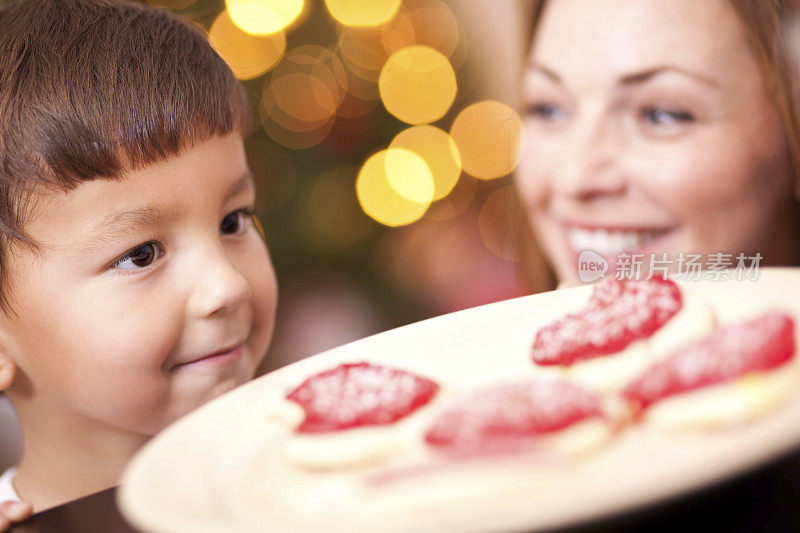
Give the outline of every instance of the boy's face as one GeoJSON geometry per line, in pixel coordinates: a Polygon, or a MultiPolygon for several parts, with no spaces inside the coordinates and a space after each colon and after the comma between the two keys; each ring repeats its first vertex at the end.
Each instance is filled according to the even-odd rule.
{"type": "Polygon", "coordinates": [[[19,316],[0,316],[1,350],[17,364],[19,372],[8,393],[24,402],[27,410],[39,410],[44,414],[134,433],[153,434],[186,412],[252,378],[270,343],[278,290],[268,251],[246,210],[253,210],[256,195],[246,162],[242,139],[239,133],[207,140],[166,161],[129,173],[122,181],[98,180],[83,183],[69,193],[56,192],[37,198],[36,207],[24,229],[43,246],[36,254],[15,247],[10,267],[13,308],[19,316]],[[236,347],[231,353],[207,357],[236,347]]]}

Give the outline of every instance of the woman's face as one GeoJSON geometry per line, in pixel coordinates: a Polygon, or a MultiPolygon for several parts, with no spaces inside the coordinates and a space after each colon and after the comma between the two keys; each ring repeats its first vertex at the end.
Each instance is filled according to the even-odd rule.
{"type": "Polygon", "coordinates": [[[577,258],[582,250],[591,249],[606,257],[613,269],[619,253],[667,256],[675,268],[679,254],[733,254],[733,265],[739,252],[749,257],[759,252],[766,262],[778,263],[797,259],[787,256],[787,240],[794,231],[791,164],[781,122],[738,17],[726,0],[551,0],[546,6],[526,69],[523,95],[526,112],[526,148],[516,179],[538,239],[561,280],[577,280],[577,258]]]}

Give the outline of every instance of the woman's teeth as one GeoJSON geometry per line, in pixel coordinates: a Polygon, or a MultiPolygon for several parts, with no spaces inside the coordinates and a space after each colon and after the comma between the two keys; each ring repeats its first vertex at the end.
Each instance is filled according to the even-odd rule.
{"type": "Polygon", "coordinates": [[[566,231],[572,249],[579,251],[586,250],[594,250],[602,255],[609,256],[637,250],[652,240],[665,234],[666,230],[636,231],[607,230],[603,229],[593,230],[578,228],[571,228],[566,231]]]}

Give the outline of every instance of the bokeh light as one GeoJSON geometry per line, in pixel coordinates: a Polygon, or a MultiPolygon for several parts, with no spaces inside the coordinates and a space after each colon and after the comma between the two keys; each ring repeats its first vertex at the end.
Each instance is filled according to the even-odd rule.
{"type": "Polygon", "coordinates": [[[325,0],[325,3],[332,17],[342,24],[348,26],[368,27],[381,25],[391,19],[396,13],[401,3],[401,0],[325,0]]]}
{"type": "Polygon", "coordinates": [[[266,36],[259,36],[247,34],[234,24],[225,10],[214,21],[209,32],[209,41],[216,51],[227,63],[238,79],[246,80],[262,76],[281,59],[286,47],[286,42],[283,31],[266,36]]]}
{"type": "Polygon", "coordinates": [[[330,131],[338,110],[346,96],[348,83],[346,70],[340,59],[331,50],[315,45],[305,45],[291,49],[272,72],[264,87],[261,109],[262,124],[269,136],[287,148],[298,149],[314,146],[323,141],[330,131]]]}
{"type": "Polygon", "coordinates": [[[504,176],[513,171],[519,160],[524,134],[522,121],[518,113],[508,106],[497,101],[487,100],[470,105],[460,112],[452,125],[450,133],[458,147],[464,171],[475,177],[483,179],[492,179],[504,176]]]}
{"type": "Polygon", "coordinates": [[[391,148],[386,151],[385,157],[386,175],[391,187],[402,197],[413,202],[424,204],[428,204],[433,201],[435,186],[431,171],[424,159],[413,151],[403,148],[391,148]]]}
{"type": "Polygon", "coordinates": [[[261,102],[260,114],[261,124],[268,136],[283,147],[291,149],[303,149],[318,145],[326,138],[331,129],[334,122],[333,116],[323,120],[312,122],[301,121],[285,113],[277,104],[268,84],[261,102]]]}
{"type": "Polygon", "coordinates": [[[303,12],[303,0],[225,0],[226,8],[234,24],[250,35],[267,35],[281,31],[291,24],[303,12]]]}
{"type": "Polygon", "coordinates": [[[361,99],[375,102],[379,102],[379,94],[377,84],[376,82],[370,82],[363,79],[352,73],[352,71],[348,70],[348,91],[355,96],[361,99]]]}
{"type": "Polygon", "coordinates": [[[339,33],[337,48],[348,70],[363,80],[373,83],[377,83],[383,66],[389,56],[385,51],[381,42],[381,35],[380,30],[372,28],[343,28],[339,33]]]}
{"type": "Polygon", "coordinates": [[[457,89],[455,73],[447,58],[440,52],[428,46],[414,45],[400,50],[389,57],[381,72],[379,80],[379,91],[384,105],[388,111],[399,119],[410,124],[422,124],[435,121],[444,116],[454,101],[457,89]]]}
{"type": "Polygon", "coordinates": [[[521,208],[517,199],[513,185],[508,185],[492,192],[487,198],[481,208],[478,220],[478,224],[481,237],[486,247],[494,254],[509,261],[518,261],[520,256],[519,241],[518,236],[520,232],[515,226],[519,218],[521,208]]]}
{"type": "Polygon", "coordinates": [[[457,147],[449,134],[434,126],[426,125],[408,127],[399,133],[390,144],[390,149],[406,149],[418,155],[425,161],[433,177],[433,184],[434,188],[432,200],[439,200],[448,195],[458,181],[461,171],[461,162],[457,147]]]}
{"type": "Polygon", "coordinates": [[[314,45],[305,45],[293,49],[287,53],[285,58],[273,71],[270,82],[270,89],[279,107],[290,116],[300,121],[311,122],[326,120],[335,114],[347,92],[347,75],[342,62],[330,50],[314,45]]]}
{"type": "MultiPolygon", "coordinates": [[[[421,218],[429,207],[430,203],[420,203],[409,200],[400,195],[389,182],[386,160],[387,150],[383,150],[372,155],[361,168],[356,181],[356,191],[359,202],[364,212],[377,221],[387,226],[400,226],[409,224],[421,218]]],[[[407,151],[397,151],[405,154],[393,157],[395,163],[399,159],[412,160],[415,156],[424,166],[424,160],[407,151]]],[[[395,180],[399,178],[401,169],[395,169],[395,180]]]]}
{"type": "Polygon", "coordinates": [[[426,45],[437,50],[447,57],[456,70],[461,66],[466,57],[467,48],[464,29],[448,6],[440,0],[406,0],[397,15],[388,23],[381,27],[381,42],[388,56],[407,46],[416,45],[426,45]]]}

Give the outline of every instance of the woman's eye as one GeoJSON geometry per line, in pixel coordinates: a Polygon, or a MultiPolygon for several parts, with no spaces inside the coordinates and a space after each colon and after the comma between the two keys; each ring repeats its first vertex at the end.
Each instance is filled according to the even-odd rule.
{"type": "Polygon", "coordinates": [[[565,114],[565,111],[557,105],[546,103],[532,105],[528,109],[528,115],[532,116],[541,120],[551,122],[559,120],[563,118],[565,114]]]}
{"type": "Polygon", "coordinates": [[[650,125],[671,125],[695,121],[693,115],[689,112],[677,109],[670,109],[658,107],[646,107],[641,110],[640,116],[643,120],[650,125]]]}
{"type": "Polygon", "coordinates": [[[254,212],[250,209],[240,209],[231,213],[224,218],[220,226],[220,229],[223,234],[238,234],[245,226],[247,221],[252,219],[254,212]]]}
{"type": "Polygon", "coordinates": [[[147,267],[163,254],[160,248],[160,243],[154,241],[142,244],[131,250],[124,255],[114,263],[113,267],[122,270],[134,270],[147,267]]]}

